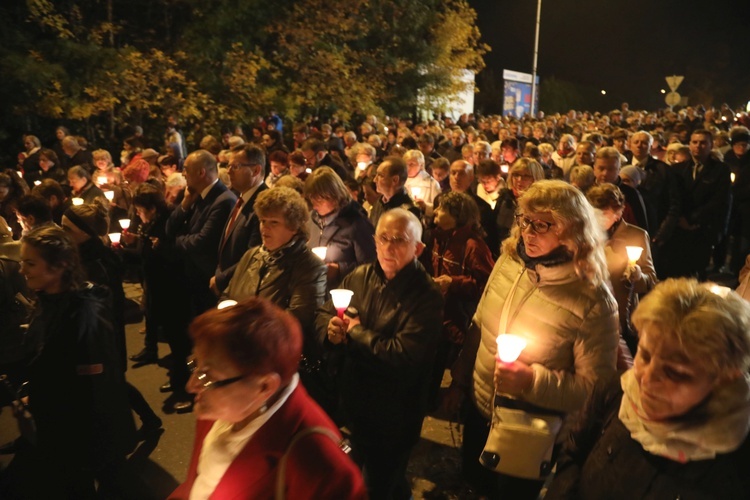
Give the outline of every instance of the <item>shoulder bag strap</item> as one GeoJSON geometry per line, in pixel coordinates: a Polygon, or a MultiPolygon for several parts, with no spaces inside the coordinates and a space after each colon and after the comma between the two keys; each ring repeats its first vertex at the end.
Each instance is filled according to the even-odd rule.
{"type": "Polygon", "coordinates": [[[275,500],[285,500],[285,475],[286,463],[292,449],[297,442],[308,435],[315,434],[322,434],[328,436],[338,447],[342,442],[335,433],[326,427],[317,426],[302,429],[294,435],[279,463],[279,468],[277,474],[275,500]]]}

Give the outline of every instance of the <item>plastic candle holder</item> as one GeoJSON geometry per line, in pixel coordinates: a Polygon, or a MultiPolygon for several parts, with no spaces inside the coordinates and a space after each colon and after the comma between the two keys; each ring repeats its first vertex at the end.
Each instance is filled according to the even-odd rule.
{"type": "Polygon", "coordinates": [[[628,257],[629,262],[631,265],[635,265],[641,255],[643,251],[643,247],[633,246],[626,246],[626,250],[628,257]]]}
{"type": "Polygon", "coordinates": [[[118,221],[122,229],[125,230],[129,229],[130,225],[130,219],[121,219],[118,221]]]}
{"type": "Polygon", "coordinates": [[[512,363],[516,361],[527,344],[526,340],[516,335],[510,334],[500,334],[497,339],[497,355],[501,362],[508,363],[512,363]]]}
{"type": "Polygon", "coordinates": [[[353,291],[344,289],[334,289],[330,291],[332,299],[333,304],[337,311],[338,318],[343,318],[344,313],[350,303],[351,299],[353,295],[353,291]]]}
{"type": "Polygon", "coordinates": [[[72,199],[72,204],[76,206],[84,204],[84,200],[81,198],[75,197],[73,198],[72,199]]]}
{"type": "Polygon", "coordinates": [[[327,247],[325,246],[319,246],[321,247],[316,247],[312,248],[312,252],[319,258],[324,261],[325,261],[326,256],[327,252],[327,247]]]}

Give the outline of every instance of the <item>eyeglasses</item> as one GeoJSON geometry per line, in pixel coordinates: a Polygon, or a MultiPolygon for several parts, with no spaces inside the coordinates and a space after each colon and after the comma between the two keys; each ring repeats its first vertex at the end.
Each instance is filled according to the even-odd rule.
{"type": "Polygon", "coordinates": [[[411,242],[408,238],[400,237],[401,236],[390,237],[385,234],[382,234],[374,236],[376,244],[383,246],[389,243],[393,244],[395,246],[402,246],[407,244],[411,242]]]}
{"type": "Polygon", "coordinates": [[[533,231],[539,234],[543,234],[548,232],[551,227],[555,226],[555,223],[548,222],[540,220],[533,220],[527,217],[522,214],[515,214],[516,223],[522,231],[531,226],[533,231]]]}
{"type": "Polygon", "coordinates": [[[216,381],[209,380],[207,373],[203,371],[198,371],[197,363],[195,359],[192,359],[187,362],[187,368],[191,374],[196,374],[196,377],[203,386],[204,390],[221,388],[234,383],[243,379],[245,376],[238,376],[216,381]]]}
{"type": "Polygon", "coordinates": [[[243,163],[233,163],[228,165],[227,166],[228,169],[238,169],[241,167],[252,167],[256,165],[257,164],[243,163]]]}
{"type": "Polygon", "coordinates": [[[518,179],[524,181],[533,181],[534,179],[535,178],[531,175],[518,173],[513,173],[512,175],[511,173],[511,178],[516,179],[518,179]]]}

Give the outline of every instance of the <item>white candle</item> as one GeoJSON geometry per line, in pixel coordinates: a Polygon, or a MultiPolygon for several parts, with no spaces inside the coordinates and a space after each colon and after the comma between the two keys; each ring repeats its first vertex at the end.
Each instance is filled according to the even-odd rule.
{"type": "Polygon", "coordinates": [[[121,238],[121,234],[119,233],[111,233],[108,235],[112,243],[116,245],[119,244],[121,238]]]}
{"type": "Polygon", "coordinates": [[[34,185],[39,186],[37,185],[41,185],[42,182],[40,180],[36,180],[35,182],[34,180],[34,185]]]}
{"type": "Polygon", "coordinates": [[[118,222],[123,230],[127,230],[129,228],[130,224],[130,219],[120,219],[118,222]]]}
{"type": "Polygon", "coordinates": [[[100,186],[106,184],[108,179],[107,178],[106,176],[98,176],[97,178],[97,182],[100,186]]]}
{"type": "Polygon", "coordinates": [[[108,201],[113,201],[114,197],[114,191],[108,190],[109,191],[104,191],[104,194],[108,201]]]}
{"type": "Polygon", "coordinates": [[[223,309],[229,307],[231,307],[237,304],[237,301],[229,299],[227,300],[222,301],[217,305],[217,309],[223,309]]]}
{"type": "Polygon", "coordinates": [[[500,334],[497,339],[497,355],[501,362],[508,363],[512,363],[516,361],[527,344],[526,340],[516,335],[508,334],[500,334]]]}
{"type": "Polygon", "coordinates": [[[72,204],[76,206],[81,205],[85,202],[84,201],[82,198],[81,198],[76,197],[72,198],[72,204]]]}
{"type": "Polygon", "coordinates": [[[327,253],[327,247],[325,246],[319,246],[321,247],[316,247],[312,248],[312,252],[318,257],[322,260],[325,261],[325,260],[327,253]]]}
{"type": "Polygon", "coordinates": [[[330,291],[332,299],[333,304],[337,311],[339,317],[343,317],[344,312],[349,305],[353,295],[353,291],[345,289],[334,289],[330,291]]]}
{"type": "Polygon", "coordinates": [[[643,248],[636,246],[626,246],[626,251],[628,256],[629,264],[634,266],[638,260],[643,252],[643,248]]]}
{"type": "Polygon", "coordinates": [[[421,199],[422,195],[422,188],[420,187],[412,187],[411,190],[412,197],[416,199],[421,199]]]}

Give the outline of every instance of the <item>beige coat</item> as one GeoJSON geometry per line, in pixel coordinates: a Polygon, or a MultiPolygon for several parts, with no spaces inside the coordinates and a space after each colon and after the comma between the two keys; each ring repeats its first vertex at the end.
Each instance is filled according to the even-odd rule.
{"type": "Polygon", "coordinates": [[[644,294],[650,291],[658,281],[654,267],[650,247],[648,233],[642,229],[622,221],[605,246],[605,254],[613,293],[618,305],[621,324],[626,320],[625,316],[627,312],[630,289],[622,279],[623,275],[629,264],[626,250],[626,246],[637,246],[643,248],[643,252],[637,262],[642,274],[641,278],[633,282],[633,292],[632,303],[629,311],[631,316],[638,304],[638,294],[644,294]]]}
{"type": "Polygon", "coordinates": [[[615,366],[619,338],[617,308],[614,298],[606,286],[591,287],[577,276],[572,263],[551,267],[537,266],[536,272],[527,268],[519,261],[505,255],[495,265],[475,315],[462,352],[454,368],[454,382],[471,390],[472,398],[481,414],[490,420],[494,392],[493,376],[495,367],[496,339],[499,333],[502,312],[506,299],[511,296],[506,332],[521,336],[528,340],[519,360],[531,366],[534,372],[533,385],[518,397],[540,407],[568,413],[580,409],[597,379],[605,379],[616,374],[615,366]]]}

